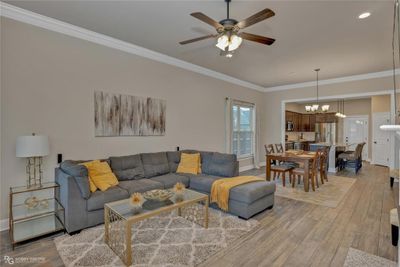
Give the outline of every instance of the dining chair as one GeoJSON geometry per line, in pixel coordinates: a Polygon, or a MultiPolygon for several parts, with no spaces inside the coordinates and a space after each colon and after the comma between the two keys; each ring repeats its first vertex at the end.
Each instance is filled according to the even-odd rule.
{"type": "Polygon", "coordinates": [[[289,184],[292,180],[292,172],[294,168],[293,166],[287,165],[281,164],[283,165],[275,165],[271,166],[271,170],[273,173],[273,180],[277,179],[275,178],[279,179],[281,174],[282,174],[282,186],[285,187],[286,183],[286,173],[289,173],[289,184]]]}
{"type": "MultiPolygon", "coordinates": [[[[291,176],[291,170],[295,167],[288,165],[280,164],[280,161],[277,165],[277,162],[274,160],[272,161],[271,170],[273,174],[273,179],[274,181],[277,177],[279,180],[281,173],[282,175],[282,185],[285,186],[286,184],[286,174],[288,171],[289,175],[289,180],[291,176]]],[[[273,153],[275,153],[274,146],[271,144],[267,145],[264,145],[266,152],[267,155],[273,153]]]]}
{"type": "Polygon", "coordinates": [[[349,167],[354,168],[355,173],[357,174],[359,170],[362,166],[362,152],[363,148],[366,143],[364,142],[362,143],[357,144],[355,151],[346,151],[340,154],[338,157],[340,160],[340,169],[345,169],[343,168],[349,167]]]}
{"type": "Polygon", "coordinates": [[[280,144],[275,144],[276,152],[279,153],[283,153],[284,151],[284,149],[282,143],[278,143],[280,144]]]}
{"type": "Polygon", "coordinates": [[[321,183],[324,184],[324,180],[327,181],[328,181],[328,177],[327,172],[328,174],[328,157],[330,149],[330,147],[326,147],[321,150],[321,152],[319,162],[319,167],[318,165],[320,178],[321,179],[321,183]]]}
{"type": "Polygon", "coordinates": [[[267,154],[275,153],[274,146],[271,144],[267,144],[269,145],[264,145],[266,153],[267,154]]]}
{"type": "Polygon", "coordinates": [[[312,181],[311,182],[312,190],[315,191],[316,179],[318,168],[318,153],[317,151],[313,157],[313,160],[309,170],[309,177],[305,177],[305,169],[303,168],[294,168],[291,172],[291,176],[290,180],[292,184],[292,187],[294,187],[296,182],[296,176],[299,184],[301,178],[303,177],[303,182],[304,184],[304,179],[308,179],[312,181]]]}
{"type": "MultiPolygon", "coordinates": [[[[299,163],[286,161],[282,161],[278,163],[281,165],[286,165],[290,166],[294,168],[299,167],[299,163]]],[[[285,152],[283,147],[282,143],[278,143],[280,144],[275,144],[277,154],[278,153],[283,153],[285,152]]]]}

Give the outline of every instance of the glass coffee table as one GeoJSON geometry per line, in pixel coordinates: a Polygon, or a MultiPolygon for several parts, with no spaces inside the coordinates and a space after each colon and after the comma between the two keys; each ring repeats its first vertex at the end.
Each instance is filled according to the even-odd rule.
{"type": "Polygon", "coordinates": [[[117,201],[105,204],[104,208],[105,236],[105,242],[120,258],[129,267],[132,263],[132,251],[131,247],[132,237],[132,225],[138,222],[161,214],[167,212],[171,212],[176,210],[178,215],[188,220],[196,223],[208,229],[208,213],[209,199],[208,195],[197,192],[192,190],[186,189],[182,197],[173,196],[170,200],[160,203],[144,202],[142,210],[138,213],[134,213],[129,199],[117,201]]]}

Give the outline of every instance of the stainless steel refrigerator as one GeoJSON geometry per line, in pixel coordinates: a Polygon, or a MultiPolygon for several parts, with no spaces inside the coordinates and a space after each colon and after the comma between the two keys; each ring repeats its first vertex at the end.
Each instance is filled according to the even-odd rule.
{"type": "Polygon", "coordinates": [[[315,126],[315,141],[318,143],[326,143],[333,144],[337,142],[337,135],[338,137],[337,130],[337,124],[335,123],[316,123],[315,126]]]}

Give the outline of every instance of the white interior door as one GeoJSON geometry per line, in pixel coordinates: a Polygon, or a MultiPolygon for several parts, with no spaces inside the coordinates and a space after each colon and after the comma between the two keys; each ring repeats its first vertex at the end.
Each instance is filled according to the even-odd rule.
{"type": "Polygon", "coordinates": [[[368,159],[368,121],[368,115],[362,116],[349,116],[344,119],[344,125],[343,134],[344,142],[348,147],[349,150],[355,150],[357,144],[364,142],[366,143],[363,149],[362,154],[362,159],[364,160],[368,159]]]}
{"type": "Polygon", "coordinates": [[[373,136],[372,160],[373,164],[376,164],[385,166],[389,166],[390,151],[390,132],[380,130],[380,126],[384,124],[390,124],[390,113],[372,113],[372,128],[373,136]]]}

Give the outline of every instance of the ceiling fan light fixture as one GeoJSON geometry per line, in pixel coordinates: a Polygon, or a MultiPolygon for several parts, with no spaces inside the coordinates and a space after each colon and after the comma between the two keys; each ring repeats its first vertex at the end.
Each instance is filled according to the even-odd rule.
{"type": "Polygon", "coordinates": [[[223,51],[225,51],[225,49],[228,45],[229,47],[229,39],[227,35],[225,34],[221,36],[217,39],[217,42],[216,46],[223,51]]]}
{"type": "Polygon", "coordinates": [[[365,12],[361,14],[357,17],[360,19],[364,19],[370,16],[372,14],[369,12],[365,12]]]}
{"type": "Polygon", "coordinates": [[[240,46],[242,42],[242,38],[235,34],[234,34],[230,36],[229,46],[228,50],[231,51],[237,50],[236,49],[240,46]]]}
{"type": "Polygon", "coordinates": [[[312,106],[308,105],[306,105],[305,108],[306,112],[311,112],[312,106]]]}
{"type": "Polygon", "coordinates": [[[225,51],[227,47],[228,49],[228,51],[233,51],[237,49],[241,44],[242,42],[242,38],[235,34],[231,34],[225,33],[217,39],[217,43],[216,45],[220,50],[225,51]]]}

